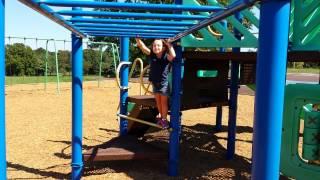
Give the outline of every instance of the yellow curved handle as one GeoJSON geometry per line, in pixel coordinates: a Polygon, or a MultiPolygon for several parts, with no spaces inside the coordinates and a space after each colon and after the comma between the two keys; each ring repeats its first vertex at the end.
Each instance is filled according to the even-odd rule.
{"type": "Polygon", "coordinates": [[[149,65],[145,67],[141,73],[140,78],[140,84],[143,89],[144,89],[146,95],[147,93],[152,94],[153,94],[150,90],[149,92],[150,82],[146,88],[145,85],[143,81],[144,74],[145,74],[150,67],[150,65],[149,65]]]}
{"type": "MultiPolygon", "coordinates": [[[[150,67],[150,65],[149,65],[144,68],[142,59],[140,58],[136,58],[133,63],[129,74],[129,80],[132,77],[134,69],[135,69],[137,63],[139,62],[140,66],[140,79],[139,77],[140,84],[140,88],[142,87],[145,92],[145,94],[154,94],[149,90],[150,84],[150,82],[146,87],[143,80],[144,75],[150,67]]],[[[118,87],[121,88],[120,84],[120,80],[119,76],[121,67],[128,64],[128,62],[123,62],[118,65],[116,73],[116,82],[118,87]]],[[[141,88],[140,90],[140,96],[141,94],[141,88]]]]}

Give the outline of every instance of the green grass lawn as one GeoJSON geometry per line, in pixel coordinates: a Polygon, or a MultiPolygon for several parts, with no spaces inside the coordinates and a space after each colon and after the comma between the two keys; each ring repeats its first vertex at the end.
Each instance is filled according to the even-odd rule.
{"type": "Polygon", "coordinates": [[[300,69],[288,68],[287,71],[289,73],[309,73],[318,74],[320,70],[320,69],[314,68],[306,68],[300,69]]]}
{"type": "MultiPolygon", "coordinates": [[[[6,76],[6,85],[23,84],[40,83],[44,83],[45,81],[45,76],[6,76]]],[[[71,82],[71,76],[60,76],[59,78],[60,82],[71,82]]],[[[84,81],[93,81],[98,80],[98,76],[84,76],[84,81]]],[[[47,78],[47,82],[56,82],[57,80],[56,76],[48,76],[47,78]]]]}

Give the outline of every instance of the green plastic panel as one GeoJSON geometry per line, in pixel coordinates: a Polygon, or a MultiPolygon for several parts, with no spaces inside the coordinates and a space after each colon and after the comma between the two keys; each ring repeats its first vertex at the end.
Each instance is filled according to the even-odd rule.
{"type": "Polygon", "coordinates": [[[304,121],[305,119],[304,127],[307,128],[320,128],[320,112],[314,111],[310,110],[312,111],[305,112],[305,114],[304,121]]]}
{"type": "MultiPolygon", "coordinates": [[[[237,29],[243,36],[241,40],[239,40],[235,37],[233,33],[223,27],[219,22],[215,23],[210,27],[223,36],[216,36],[211,33],[208,28],[204,28],[198,31],[201,35],[202,38],[198,38],[191,34],[185,37],[181,40],[183,47],[204,47],[208,48],[219,47],[226,47],[224,48],[233,47],[257,47],[257,41],[258,43],[257,37],[250,32],[249,29],[242,24],[233,16],[226,19],[228,24],[237,29]]],[[[258,18],[249,10],[244,10],[240,13],[251,22],[253,26],[258,28],[259,24],[258,18]]],[[[186,5],[190,5],[199,6],[199,2],[196,0],[185,0],[182,2],[186,5]]],[[[213,5],[222,6],[214,0],[208,0],[208,5],[213,5]]],[[[209,13],[204,12],[200,15],[209,15],[209,13]]],[[[190,14],[189,12],[185,14],[190,14]]]]}
{"type": "MultiPolygon", "coordinates": [[[[306,84],[291,84],[286,87],[285,101],[284,110],[283,129],[282,133],[281,156],[281,171],[284,175],[298,179],[320,179],[320,166],[313,165],[306,162],[299,156],[298,149],[299,138],[300,122],[300,117],[303,106],[307,104],[320,104],[320,98],[319,94],[320,90],[320,85],[306,84]]],[[[304,152],[307,156],[310,154],[305,152],[310,150],[305,148],[304,152]]]]}
{"type": "Polygon", "coordinates": [[[318,0],[294,0],[294,16],[293,27],[292,31],[293,31],[291,38],[292,36],[291,42],[292,40],[292,50],[303,50],[307,51],[316,50],[320,50],[320,1],[318,0]]]}
{"type": "Polygon", "coordinates": [[[304,115],[305,117],[305,112],[308,112],[312,110],[312,104],[308,104],[304,106],[303,107],[301,111],[300,118],[301,119],[303,120],[305,118],[304,115]]]}
{"type": "Polygon", "coordinates": [[[319,158],[319,152],[318,154],[319,146],[317,145],[312,145],[304,144],[303,147],[302,156],[304,159],[311,160],[318,160],[319,158]]]}
{"type": "MultiPolygon", "coordinates": [[[[211,33],[207,27],[197,31],[202,37],[197,37],[192,34],[185,37],[181,40],[183,47],[215,48],[221,47],[228,48],[234,47],[251,48],[257,48],[258,42],[258,34],[252,34],[258,32],[259,26],[259,19],[260,7],[258,3],[252,8],[241,11],[242,16],[252,25],[250,30],[238,21],[232,16],[226,19],[229,27],[231,26],[237,29],[243,36],[241,40],[236,39],[232,31],[226,29],[218,22],[210,26],[212,30],[222,35],[223,36],[216,36],[211,33]]],[[[320,0],[292,0],[291,9],[289,38],[290,40],[290,46],[291,50],[300,51],[311,51],[320,50],[320,0]]],[[[183,0],[183,4],[198,6],[201,4],[196,0],[183,0]]],[[[209,5],[223,6],[215,0],[207,0],[209,5]]],[[[200,15],[209,15],[209,13],[204,12],[200,15]]],[[[191,14],[187,12],[184,14],[191,14]]]]}
{"type": "Polygon", "coordinates": [[[218,71],[216,70],[198,70],[197,73],[197,77],[200,78],[213,78],[218,76],[218,71]]]}
{"type": "Polygon", "coordinates": [[[319,143],[320,129],[306,128],[304,128],[303,137],[303,143],[305,144],[314,145],[318,145],[318,144],[320,145],[319,143]]]}
{"type": "Polygon", "coordinates": [[[128,102],[127,111],[129,113],[133,110],[136,104],[132,102],[128,102]]]}

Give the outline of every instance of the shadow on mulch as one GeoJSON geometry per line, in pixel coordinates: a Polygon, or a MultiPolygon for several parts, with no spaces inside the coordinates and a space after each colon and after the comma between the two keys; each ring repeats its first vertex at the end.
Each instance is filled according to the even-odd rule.
{"type": "MultiPolygon", "coordinates": [[[[70,177],[70,173],[67,174],[58,172],[50,171],[48,170],[52,168],[53,167],[49,167],[44,169],[40,169],[32,168],[22,165],[10,162],[7,162],[7,167],[10,168],[17,169],[17,170],[26,172],[32,174],[43,176],[44,178],[41,179],[47,178],[62,179],[68,179],[70,177]]],[[[25,178],[13,178],[16,179],[27,179],[25,178]]],[[[42,178],[38,178],[36,179],[40,179],[42,178]]],[[[58,164],[57,166],[59,166],[58,164]]]]}
{"type": "MultiPolygon", "coordinates": [[[[216,136],[216,132],[213,125],[198,124],[194,126],[182,126],[182,134],[180,142],[180,160],[179,177],[169,179],[250,179],[251,173],[251,159],[236,155],[233,160],[226,160],[226,149],[217,140],[222,138],[216,136]]],[[[100,175],[110,173],[124,173],[131,178],[136,179],[168,179],[167,172],[168,165],[167,161],[157,161],[138,160],[134,161],[122,161],[96,162],[85,165],[83,177],[90,177],[90,175],[100,175]]],[[[31,168],[21,165],[8,162],[8,167],[49,178],[62,179],[66,179],[70,178],[70,173],[66,174],[51,171],[47,171],[53,167],[49,167],[44,169],[37,169],[31,168]]],[[[165,150],[168,150],[168,133],[164,134],[162,131],[149,134],[146,134],[143,140],[165,150]]],[[[63,148],[60,153],[53,154],[59,158],[70,159],[70,154],[65,154],[65,149],[70,148],[71,142],[67,141],[55,141],[49,140],[52,142],[67,144],[67,147],[63,148]]],[[[252,128],[245,126],[237,126],[237,133],[244,133],[242,132],[252,133],[252,128]]],[[[83,145],[85,151],[93,147],[83,145]]],[[[224,126],[223,125],[222,132],[226,132],[228,127],[224,126]]],[[[108,131],[108,129],[99,129],[104,131],[108,131]]],[[[282,177],[280,179],[286,179],[288,178],[282,177]]]]}
{"type": "MultiPolygon", "coordinates": [[[[199,178],[206,179],[249,179],[250,177],[251,164],[249,159],[236,155],[234,159],[229,161],[225,160],[226,149],[217,140],[222,138],[215,136],[216,132],[213,125],[198,124],[190,127],[188,126],[182,126],[182,134],[180,144],[180,168],[179,170],[180,174],[178,179],[195,179],[199,178]]],[[[108,173],[123,172],[130,177],[134,179],[148,178],[149,179],[168,179],[167,170],[168,166],[167,161],[157,161],[137,160],[135,161],[124,161],[98,162],[89,165],[85,168],[84,175],[85,176],[95,175],[108,173]]],[[[168,133],[164,133],[160,131],[155,133],[145,135],[144,140],[153,145],[166,150],[168,149],[168,133]]],[[[237,127],[237,132],[241,133],[245,132],[252,133],[252,127],[242,127],[237,127]]],[[[222,131],[227,131],[227,127],[224,126],[222,131]]]]}

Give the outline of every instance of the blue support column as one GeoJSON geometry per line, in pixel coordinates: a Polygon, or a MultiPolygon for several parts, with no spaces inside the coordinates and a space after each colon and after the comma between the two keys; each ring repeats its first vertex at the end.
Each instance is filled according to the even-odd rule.
{"type": "Polygon", "coordinates": [[[83,74],[82,70],[83,58],[82,42],[82,38],[76,36],[76,35],[72,34],[71,39],[72,37],[72,179],[80,179],[82,171],[83,164],[82,159],[82,84],[83,74]]]}
{"type": "MultiPolygon", "coordinates": [[[[229,111],[228,130],[227,151],[227,157],[226,157],[228,160],[233,159],[235,152],[235,148],[236,128],[237,109],[238,93],[238,87],[239,77],[238,79],[239,71],[239,63],[233,61],[231,64],[231,84],[230,88],[229,107],[229,111]]],[[[236,51],[240,52],[240,48],[235,48],[234,47],[233,52],[237,52],[236,51]]]]}
{"type": "Polygon", "coordinates": [[[260,12],[260,21],[259,44],[257,67],[255,106],[255,115],[253,141],[252,174],[252,179],[257,180],[270,180],[279,179],[279,175],[281,140],[281,134],[283,114],[285,82],[286,74],[287,51],[288,45],[289,20],[290,12],[290,0],[270,0],[268,1],[262,1],[260,12]]]}
{"type": "Polygon", "coordinates": [[[216,109],[216,125],[215,129],[218,133],[219,132],[222,130],[222,106],[217,106],[216,109]]]}
{"type": "MultiPolygon", "coordinates": [[[[171,176],[178,176],[179,170],[179,147],[180,143],[179,142],[181,130],[181,120],[180,109],[181,103],[180,99],[181,93],[181,82],[182,60],[182,47],[179,45],[174,45],[175,50],[176,54],[176,57],[173,62],[172,71],[172,88],[171,105],[170,109],[171,113],[170,120],[170,126],[172,130],[170,134],[169,145],[169,154],[168,175],[171,176]]],[[[182,0],[174,0],[175,4],[182,4],[182,0]]],[[[179,14],[182,12],[176,12],[175,13],[179,14]]],[[[181,42],[177,42],[177,44],[179,43],[181,42]]]]}
{"type": "Polygon", "coordinates": [[[169,170],[168,175],[171,176],[177,176],[178,174],[179,162],[179,139],[181,128],[180,111],[181,101],[180,103],[181,89],[181,79],[182,57],[182,47],[180,46],[175,46],[176,57],[174,61],[173,62],[172,71],[173,69],[172,76],[172,88],[171,107],[170,126],[172,130],[170,134],[169,145],[169,170]]]}
{"type": "Polygon", "coordinates": [[[82,42],[82,38],[78,37],[74,34],[72,34],[72,179],[80,179],[81,177],[83,165],[82,154],[82,108],[83,110],[82,101],[82,96],[83,64],[83,55],[82,42]]]}
{"type": "MultiPolygon", "coordinates": [[[[216,111],[216,125],[215,130],[219,132],[222,130],[222,106],[217,106],[216,111]]],[[[227,22],[228,21],[224,20],[220,22],[223,27],[227,29],[227,22]]],[[[220,48],[220,52],[225,52],[226,49],[224,48],[220,48]]]]}
{"type": "MultiPolygon", "coordinates": [[[[128,62],[129,60],[129,37],[121,37],[120,42],[120,61],[123,62],[128,62]]],[[[127,105],[128,89],[126,88],[121,88],[120,93],[120,114],[127,115],[127,105]]],[[[128,66],[124,66],[120,71],[120,86],[123,87],[128,87],[128,82],[129,68],[128,66]]],[[[127,130],[128,122],[126,119],[122,118],[120,118],[120,136],[126,135],[127,134],[127,130]]]]}
{"type": "MultiPolygon", "coordinates": [[[[83,77],[83,55],[82,38],[77,36],[76,34],[72,33],[71,37],[72,41],[72,80],[72,165],[71,163],[72,169],[72,179],[77,180],[81,179],[82,172],[83,168],[82,149],[82,118],[83,120],[82,112],[83,108],[82,101],[82,93],[83,83],[82,85],[83,77]]],[[[81,8],[74,7],[73,10],[80,10],[81,8]]]]}
{"type": "MultiPolygon", "coordinates": [[[[228,160],[233,159],[235,152],[236,129],[237,110],[238,96],[239,76],[239,62],[233,61],[231,63],[231,79],[230,88],[229,105],[229,109],[228,130],[227,151],[226,159],[227,158],[228,160]]],[[[234,29],[234,33],[236,38],[240,40],[241,39],[241,35],[237,29],[234,29]]],[[[242,18],[240,13],[236,13],[235,16],[240,22],[242,22],[242,18]]],[[[232,51],[235,52],[240,52],[240,48],[233,48],[232,51]]]]}
{"type": "Polygon", "coordinates": [[[0,3],[0,129],[1,127],[0,134],[0,179],[3,180],[7,179],[6,170],[7,166],[6,165],[6,141],[5,110],[5,0],[1,0],[0,3]]]}

